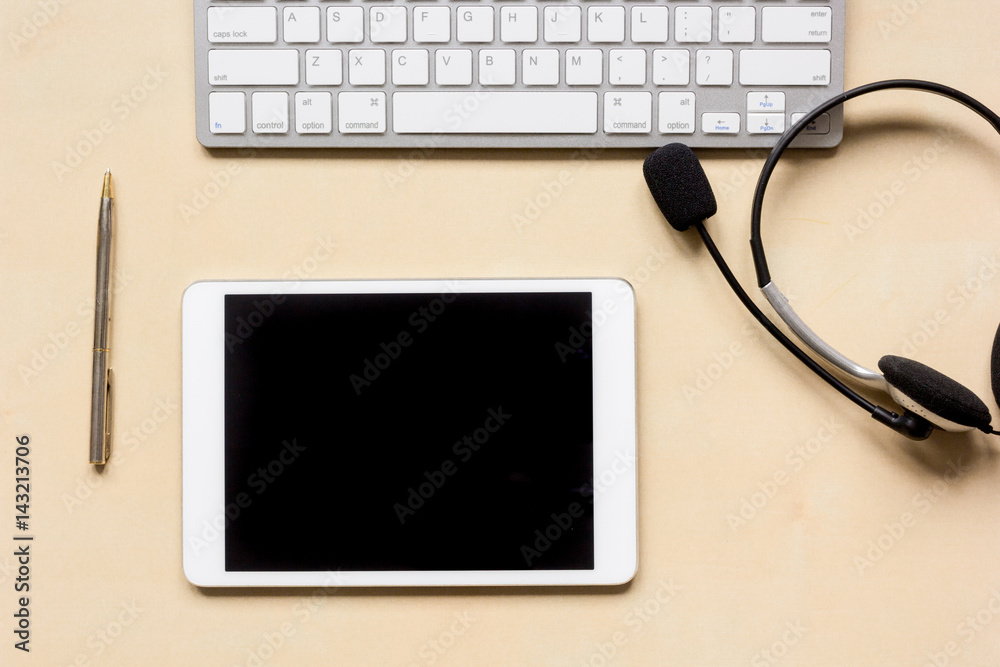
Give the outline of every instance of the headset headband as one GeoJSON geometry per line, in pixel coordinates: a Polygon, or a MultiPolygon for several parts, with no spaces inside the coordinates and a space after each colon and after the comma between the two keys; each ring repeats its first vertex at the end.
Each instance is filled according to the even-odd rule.
{"type": "Polygon", "coordinates": [[[872,83],[849,90],[828,100],[808,113],[791,127],[779,140],[772,150],[763,167],[756,188],[752,207],[750,244],[759,287],[776,312],[802,342],[835,367],[867,386],[889,393],[889,387],[883,374],[856,363],[837,351],[810,329],[791,307],[787,298],[771,280],[761,236],[761,220],[764,196],[772,173],[785,150],[806,126],[828,111],[842,105],[849,100],[866,94],[889,89],[905,89],[935,93],[960,103],[974,111],[990,123],[994,129],[1000,134],[1000,117],[976,99],[951,87],[923,80],[897,79],[872,83]]]}

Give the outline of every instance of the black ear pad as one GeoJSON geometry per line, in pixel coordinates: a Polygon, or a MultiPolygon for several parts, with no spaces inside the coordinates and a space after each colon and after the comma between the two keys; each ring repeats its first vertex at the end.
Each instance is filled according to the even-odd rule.
{"type": "Polygon", "coordinates": [[[997,404],[1000,405],[1000,328],[998,328],[992,351],[991,366],[992,388],[994,397],[997,404]]]}
{"type": "Polygon", "coordinates": [[[889,355],[881,358],[878,365],[890,386],[896,389],[931,414],[958,425],[990,431],[991,414],[985,403],[970,390],[939,372],[916,361],[889,355]]]}

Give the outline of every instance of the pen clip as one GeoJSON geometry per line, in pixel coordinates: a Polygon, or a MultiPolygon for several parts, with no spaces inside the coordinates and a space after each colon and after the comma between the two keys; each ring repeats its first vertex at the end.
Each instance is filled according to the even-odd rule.
{"type": "Polygon", "coordinates": [[[113,378],[113,369],[108,367],[106,377],[104,411],[102,422],[102,440],[103,462],[107,463],[111,455],[112,408],[113,378]]]}

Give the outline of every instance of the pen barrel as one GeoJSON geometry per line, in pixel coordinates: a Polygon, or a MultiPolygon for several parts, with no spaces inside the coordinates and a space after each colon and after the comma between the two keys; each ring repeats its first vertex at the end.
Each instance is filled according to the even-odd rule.
{"type": "Polygon", "coordinates": [[[107,410],[111,407],[107,404],[108,396],[108,352],[104,350],[95,350],[93,361],[92,388],[92,404],[90,439],[90,462],[102,464],[106,462],[108,451],[106,445],[108,441],[108,436],[105,432],[107,425],[107,410]]]}
{"type": "Polygon", "coordinates": [[[102,198],[99,220],[96,281],[94,345],[95,350],[106,349],[108,345],[108,335],[110,319],[110,298],[112,225],[111,227],[113,199],[107,198],[102,198]]]}
{"type": "Polygon", "coordinates": [[[97,260],[93,365],[92,382],[92,404],[90,438],[90,462],[100,464],[106,463],[110,447],[110,423],[109,350],[112,216],[113,198],[103,197],[101,203],[97,247],[97,260]]]}

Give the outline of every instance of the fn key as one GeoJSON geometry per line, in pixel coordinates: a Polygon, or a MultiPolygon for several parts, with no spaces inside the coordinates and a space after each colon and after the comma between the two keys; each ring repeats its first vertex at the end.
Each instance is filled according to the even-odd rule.
{"type": "Polygon", "coordinates": [[[214,92],[209,95],[209,115],[210,129],[213,134],[244,134],[246,126],[245,94],[240,92],[214,92]]]}

